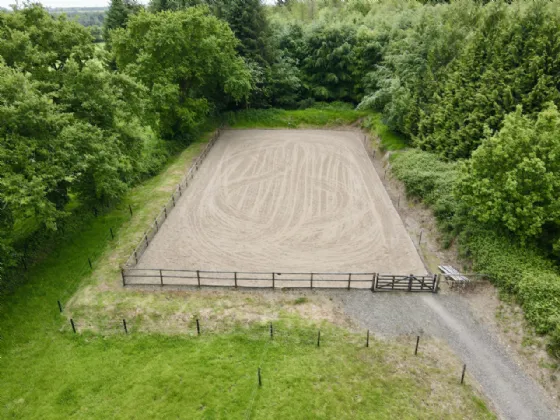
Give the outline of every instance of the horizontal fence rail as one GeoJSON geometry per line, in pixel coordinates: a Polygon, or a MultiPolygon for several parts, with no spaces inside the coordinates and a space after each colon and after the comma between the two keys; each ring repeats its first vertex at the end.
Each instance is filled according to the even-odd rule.
{"type": "Polygon", "coordinates": [[[193,178],[211,149],[218,139],[222,131],[222,127],[213,133],[208,143],[200,155],[194,160],[189,169],[172,194],[169,200],[141,238],[133,252],[129,257],[124,267],[134,267],[138,262],[142,255],[149,245],[172,210],[183,193],[188,187],[189,183],[193,178]]]}
{"type": "Polygon", "coordinates": [[[251,272],[196,270],[161,269],[123,268],[122,273],[123,286],[131,285],[146,286],[161,286],[227,287],[240,288],[313,288],[352,289],[365,289],[375,291],[437,292],[439,280],[439,275],[391,275],[368,272],[343,272],[339,273],[329,272],[251,272]]]}

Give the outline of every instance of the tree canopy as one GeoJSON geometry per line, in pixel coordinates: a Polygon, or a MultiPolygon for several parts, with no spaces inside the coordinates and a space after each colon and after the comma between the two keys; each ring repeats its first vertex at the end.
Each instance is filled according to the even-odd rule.
{"type": "Polygon", "coordinates": [[[150,91],[153,105],[158,117],[158,126],[162,137],[181,138],[187,139],[192,129],[202,122],[208,113],[217,109],[229,101],[241,101],[249,94],[251,86],[250,74],[244,62],[236,53],[238,42],[227,24],[209,13],[208,8],[201,6],[173,12],[162,12],[155,14],[142,12],[131,18],[126,29],[116,30],[113,34],[113,46],[119,70],[142,82],[150,91]]]}

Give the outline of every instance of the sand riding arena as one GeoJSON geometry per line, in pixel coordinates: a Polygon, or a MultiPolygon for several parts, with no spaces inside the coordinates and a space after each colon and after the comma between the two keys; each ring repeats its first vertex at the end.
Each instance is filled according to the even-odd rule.
{"type": "MultiPolygon", "coordinates": [[[[420,258],[372,164],[363,142],[363,134],[357,131],[295,130],[225,130],[217,140],[169,213],[163,223],[157,224],[158,231],[134,266],[134,273],[145,276],[135,278],[134,283],[157,284],[163,272],[166,284],[185,284],[184,276],[190,278],[195,286],[202,275],[195,270],[206,272],[217,271],[225,273],[222,278],[233,278],[233,273],[260,273],[268,279],[271,273],[279,288],[287,273],[355,273],[353,281],[371,282],[370,273],[383,273],[423,275],[426,270],[420,258]],[[191,275],[176,274],[181,270],[188,270],[191,275]]],[[[248,278],[249,274],[239,274],[239,282],[248,278]]],[[[318,274],[315,279],[327,278],[318,274]]],[[[300,280],[308,281],[307,275],[300,280]]]]}

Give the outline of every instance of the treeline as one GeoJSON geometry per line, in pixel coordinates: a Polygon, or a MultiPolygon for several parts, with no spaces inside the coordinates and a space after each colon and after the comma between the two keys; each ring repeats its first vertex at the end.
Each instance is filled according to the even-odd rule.
{"type": "Polygon", "coordinates": [[[210,117],[244,99],[250,93],[252,80],[248,67],[236,52],[237,40],[227,23],[214,16],[203,6],[178,12],[152,13],[141,11],[128,22],[127,29],[114,29],[110,54],[95,48],[92,37],[87,29],[63,15],[54,16],[37,4],[13,12],[0,13],[0,279],[4,275],[0,288],[7,286],[6,269],[23,264],[35,245],[64,228],[72,209],[80,208],[89,214],[118,201],[128,187],[140,179],[157,171],[170,152],[191,141],[210,117]]]}

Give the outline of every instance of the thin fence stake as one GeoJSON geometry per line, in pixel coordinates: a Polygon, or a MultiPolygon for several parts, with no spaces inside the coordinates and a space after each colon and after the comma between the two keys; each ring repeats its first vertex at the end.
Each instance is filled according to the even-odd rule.
{"type": "Polygon", "coordinates": [[[70,321],[72,328],[73,332],[76,333],[76,330],[75,325],[73,319],[70,319],[70,321]]]}
{"type": "Polygon", "coordinates": [[[464,380],[466,369],[466,364],[464,364],[461,377],[461,384],[465,383],[464,382],[464,380]]]}
{"type": "Polygon", "coordinates": [[[123,287],[126,286],[125,279],[124,269],[121,269],[121,273],[123,285],[123,287]]]}
{"type": "Polygon", "coordinates": [[[320,347],[320,341],[321,335],[320,330],[318,330],[317,345],[317,347],[320,347]]]}
{"type": "Polygon", "coordinates": [[[88,256],[88,262],[91,270],[92,269],[93,269],[92,263],[90,258],[88,256]]]}
{"type": "Polygon", "coordinates": [[[112,228],[110,228],[111,239],[114,239],[114,234],[112,228]]]}
{"type": "Polygon", "coordinates": [[[368,328],[367,332],[366,343],[366,347],[369,347],[369,340],[370,332],[368,328]]]}
{"type": "Polygon", "coordinates": [[[271,321],[270,326],[270,338],[272,339],[274,338],[274,334],[273,325],[271,321]]]}
{"type": "Polygon", "coordinates": [[[195,272],[197,273],[197,277],[198,287],[200,288],[201,286],[200,271],[198,270],[195,272]]]}
{"type": "Polygon", "coordinates": [[[259,366],[258,371],[258,384],[260,388],[262,386],[261,369],[259,366]]]}
{"type": "Polygon", "coordinates": [[[197,335],[201,336],[200,335],[200,326],[199,319],[196,319],[197,335]]]}
{"type": "Polygon", "coordinates": [[[313,289],[313,278],[314,274],[312,273],[311,272],[310,283],[311,289],[313,289]]]}
{"type": "Polygon", "coordinates": [[[60,301],[59,300],[57,301],[60,313],[64,312],[63,311],[63,309],[60,301]]]}
{"type": "Polygon", "coordinates": [[[414,354],[417,355],[418,349],[419,344],[420,336],[417,336],[416,345],[414,354]]]}
{"type": "Polygon", "coordinates": [[[160,268],[159,272],[160,274],[160,280],[161,286],[162,288],[164,284],[163,282],[163,278],[162,271],[160,268]]]}
{"type": "Polygon", "coordinates": [[[234,280],[235,288],[237,288],[237,272],[235,272],[234,275],[234,280]]]}
{"type": "Polygon", "coordinates": [[[133,212],[130,203],[129,205],[129,210],[131,217],[133,216],[133,212]]]}
{"type": "Polygon", "coordinates": [[[351,278],[352,274],[350,273],[349,272],[348,282],[347,289],[350,290],[351,280],[351,278]]]}
{"type": "Polygon", "coordinates": [[[123,319],[123,325],[125,333],[126,334],[128,334],[127,326],[126,321],[127,320],[123,319]]]}
{"type": "Polygon", "coordinates": [[[275,286],[275,274],[273,271],[272,276],[272,287],[274,290],[275,286]]]}

